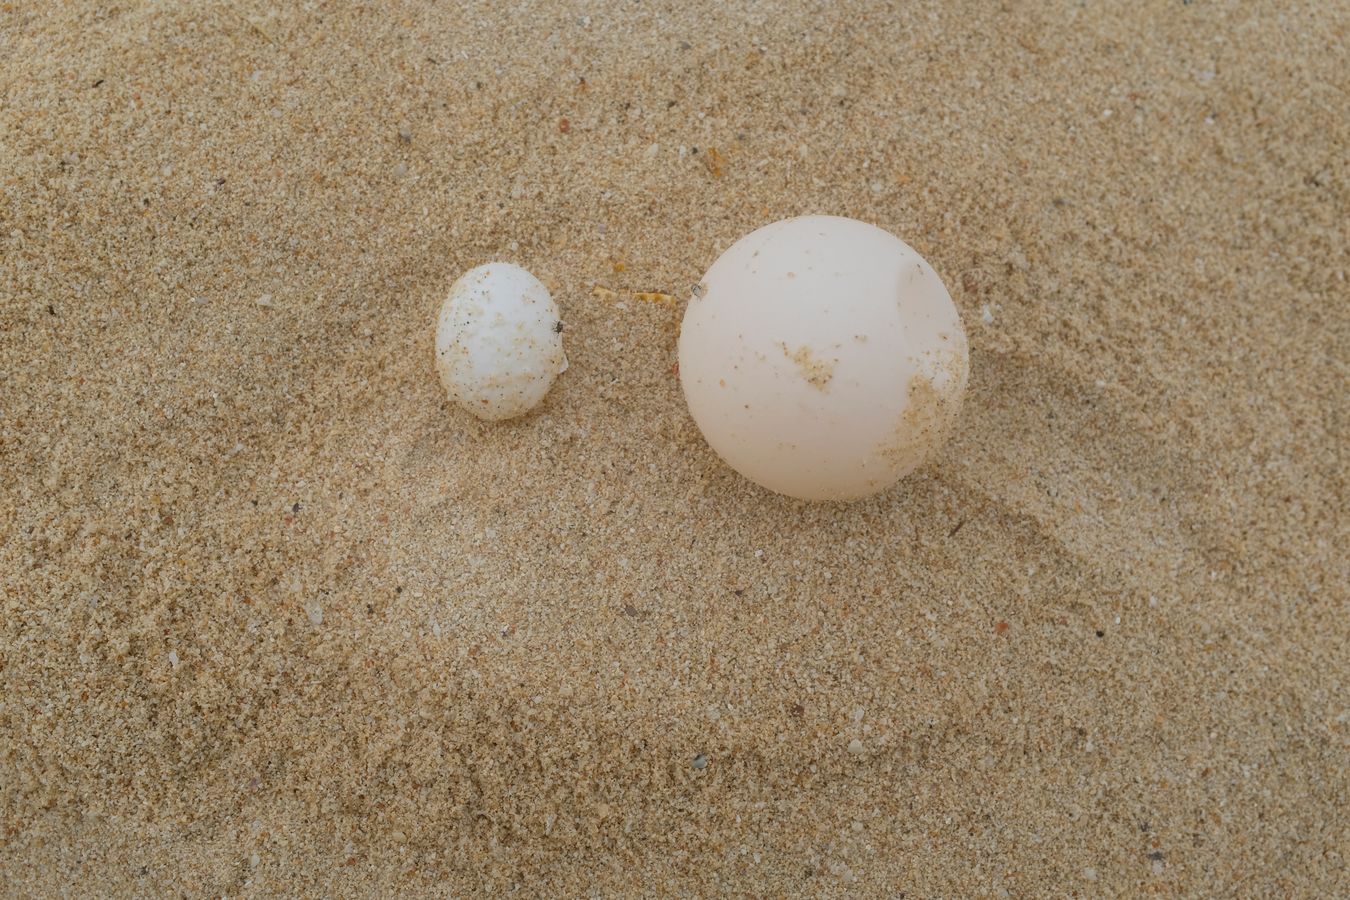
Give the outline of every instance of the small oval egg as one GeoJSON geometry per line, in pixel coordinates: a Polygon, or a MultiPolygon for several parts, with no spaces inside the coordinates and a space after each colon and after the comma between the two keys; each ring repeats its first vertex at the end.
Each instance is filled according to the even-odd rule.
{"type": "Polygon", "coordinates": [[[436,367],[450,398],[478,417],[492,421],[508,419],[528,412],[544,398],[557,376],[566,368],[558,310],[546,287],[525,269],[508,263],[489,263],[469,270],[453,284],[441,308],[436,335],[436,367]]]}
{"type": "Polygon", "coordinates": [[[878,227],[845,217],[806,216],[772,223],[740,239],[714,262],[685,312],[679,340],[679,375],[692,416],[712,448],[737,472],[771,490],[805,500],[843,500],[863,497],[885,489],[916,468],[942,443],[958,412],[968,377],[968,343],[957,311],[937,272],[906,243],[878,227]]]}

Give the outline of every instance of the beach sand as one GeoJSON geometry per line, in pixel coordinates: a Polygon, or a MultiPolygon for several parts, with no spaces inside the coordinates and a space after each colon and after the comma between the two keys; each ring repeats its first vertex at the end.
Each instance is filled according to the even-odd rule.
{"type": "Polygon", "coordinates": [[[1339,2],[677,3],[110,4],[17,2],[0,7],[0,892],[8,896],[418,895],[1329,896],[1344,892],[1350,827],[1350,615],[1346,514],[1348,4],[1339,2]],[[972,384],[952,443],[894,490],[854,505],[810,505],[765,493],[719,463],[688,416],[673,367],[682,303],[717,254],[758,225],[804,212],[848,215],[881,225],[915,246],[945,279],[971,336],[972,384]],[[505,425],[480,424],[449,404],[432,367],[433,321],[452,280],[490,259],[527,266],[561,304],[570,367],[535,414],[505,425]]]}

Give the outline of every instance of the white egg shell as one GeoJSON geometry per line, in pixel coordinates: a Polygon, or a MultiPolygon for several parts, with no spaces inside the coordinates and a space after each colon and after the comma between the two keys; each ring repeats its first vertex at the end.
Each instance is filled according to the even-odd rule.
{"type": "Polygon", "coordinates": [[[968,376],[968,343],[957,311],[936,271],[907,244],[880,228],[850,218],[807,216],[772,223],[739,240],[712,264],[685,312],[679,342],[679,374],[691,414],[713,450],[742,475],[771,490],[805,500],[854,499],[885,489],[918,466],[943,440],[959,410],[968,376]]]}
{"type": "Polygon", "coordinates": [[[450,398],[480,418],[493,421],[508,419],[529,411],[544,398],[557,376],[566,368],[558,309],[545,286],[525,269],[506,263],[489,263],[469,270],[453,284],[440,312],[436,338],[436,367],[450,398]]]}

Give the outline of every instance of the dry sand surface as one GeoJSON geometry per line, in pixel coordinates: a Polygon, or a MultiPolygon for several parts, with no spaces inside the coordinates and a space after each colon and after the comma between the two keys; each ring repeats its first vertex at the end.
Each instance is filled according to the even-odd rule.
{"type": "Polygon", "coordinates": [[[1334,2],[970,2],[458,4],[67,3],[15,0],[0,5],[0,887],[8,896],[467,895],[1240,896],[1344,896],[1350,826],[1350,673],[1345,461],[1350,4],[1334,2]],[[810,211],[858,216],[906,238],[944,276],[971,334],[973,379],[956,436],[941,455],[889,493],[851,505],[808,505],[759,491],[718,462],[689,418],[672,368],[681,306],[703,271],[734,239],[768,221],[810,211]],[[563,311],[570,367],[537,413],[507,425],[483,425],[450,406],[432,368],[433,320],[452,279],[489,259],[521,263],[550,285],[563,311]]]}

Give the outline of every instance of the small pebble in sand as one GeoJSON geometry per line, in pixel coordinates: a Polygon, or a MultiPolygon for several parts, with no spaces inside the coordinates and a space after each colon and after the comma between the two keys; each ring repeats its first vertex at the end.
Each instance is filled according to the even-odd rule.
{"type": "Polygon", "coordinates": [[[508,419],[526,413],[542,401],[558,375],[566,369],[558,309],[546,287],[522,267],[504,263],[491,263],[473,268],[454,283],[442,307],[436,337],[436,366],[443,384],[452,400],[478,417],[493,421],[508,419]]]}
{"type": "Polygon", "coordinates": [[[706,768],[708,761],[706,755],[702,754],[698,754],[694,759],[692,763],[693,769],[700,770],[706,768]]]}
{"type": "Polygon", "coordinates": [[[853,738],[848,745],[848,753],[856,755],[861,754],[864,750],[863,742],[857,738],[853,738]]]}

